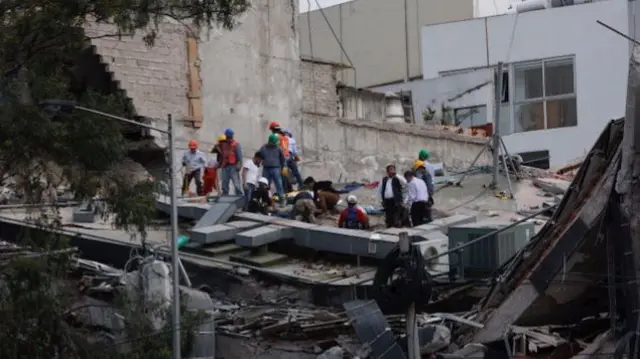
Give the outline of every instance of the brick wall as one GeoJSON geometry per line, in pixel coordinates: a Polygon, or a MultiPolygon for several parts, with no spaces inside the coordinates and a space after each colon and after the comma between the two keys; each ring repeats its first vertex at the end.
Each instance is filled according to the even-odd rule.
{"type": "Polygon", "coordinates": [[[145,33],[140,33],[133,36],[114,37],[104,36],[116,33],[116,27],[110,24],[98,23],[89,23],[85,28],[85,35],[94,38],[90,40],[96,52],[112,74],[114,80],[118,82],[120,87],[132,101],[138,115],[154,118],[165,118],[169,113],[176,119],[181,119],[188,115],[187,86],[187,62],[185,29],[183,25],[170,23],[164,23],[160,24],[159,34],[153,47],[147,47],[142,38],[145,33]]]}
{"type": "Polygon", "coordinates": [[[321,64],[310,61],[304,60],[301,63],[302,99],[302,109],[303,113],[319,115],[335,118],[337,115],[337,108],[338,96],[336,92],[336,70],[334,66],[329,64],[321,64]]]}

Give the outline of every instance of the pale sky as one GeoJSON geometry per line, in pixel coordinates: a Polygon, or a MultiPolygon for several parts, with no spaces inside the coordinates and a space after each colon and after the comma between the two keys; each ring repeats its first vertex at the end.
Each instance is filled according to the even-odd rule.
{"type": "MultiPolygon", "coordinates": [[[[475,0],[478,7],[478,16],[490,16],[506,12],[507,9],[510,3],[516,3],[521,1],[517,0],[475,0]]],[[[317,9],[316,0],[300,0],[300,11],[304,12],[308,11],[308,3],[311,3],[311,10],[317,9]]],[[[327,7],[350,1],[351,0],[317,0],[317,3],[322,7],[327,7]]],[[[421,0],[425,2],[429,0],[421,0]]],[[[449,0],[453,2],[457,0],[449,0]]],[[[393,0],[398,1],[400,0],[393,0]]]]}

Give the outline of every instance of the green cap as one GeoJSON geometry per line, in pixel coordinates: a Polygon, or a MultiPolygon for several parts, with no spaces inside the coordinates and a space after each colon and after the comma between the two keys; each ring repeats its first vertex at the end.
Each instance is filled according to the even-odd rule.
{"type": "Polygon", "coordinates": [[[429,158],[430,157],[429,152],[425,149],[421,149],[419,152],[418,156],[420,160],[424,160],[429,158]]]}
{"type": "Polygon", "coordinates": [[[268,139],[268,143],[270,144],[277,145],[279,142],[279,136],[277,134],[273,133],[274,134],[269,135],[268,139]]]}

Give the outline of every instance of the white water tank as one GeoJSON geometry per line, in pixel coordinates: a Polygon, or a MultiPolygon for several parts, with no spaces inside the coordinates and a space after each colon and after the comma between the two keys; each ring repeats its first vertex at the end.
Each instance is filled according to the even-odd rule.
{"type": "Polygon", "coordinates": [[[385,95],[385,100],[386,104],[385,109],[385,122],[394,123],[405,123],[404,115],[404,111],[401,100],[400,96],[395,93],[391,92],[387,92],[385,95]]]}
{"type": "Polygon", "coordinates": [[[516,5],[516,12],[519,13],[531,11],[540,10],[547,8],[552,8],[551,0],[526,0],[516,5]]]}

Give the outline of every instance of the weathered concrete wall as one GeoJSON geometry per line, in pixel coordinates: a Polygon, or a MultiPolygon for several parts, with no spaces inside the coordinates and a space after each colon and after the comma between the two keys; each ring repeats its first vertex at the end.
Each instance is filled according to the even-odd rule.
{"type": "MultiPolygon", "coordinates": [[[[142,116],[163,119],[169,114],[179,119],[187,115],[187,63],[185,29],[183,25],[167,21],[159,25],[159,34],[152,48],[144,44],[143,38],[144,33],[139,33],[134,36],[124,36],[120,38],[113,36],[106,36],[118,34],[116,27],[110,24],[102,23],[90,23],[85,26],[85,35],[92,37],[91,44],[119,86],[132,101],[137,113],[142,116]]],[[[167,122],[161,122],[159,126],[165,127],[167,122]]]]}
{"type": "Polygon", "coordinates": [[[232,128],[244,148],[245,155],[248,156],[266,142],[269,121],[277,121],[295,134],[299,133],[299,122],[301,105],[300,66],[296,26],[297,2],[276,0],[253,0],[251,9],[238,19],[240,25],[231,32],[215,29],[203,35],[199,49],[204,113],[204,121],[200,130],[184,131],[185,138],[190,135],[199,139],[201,144],[212,145],[216,137],[227,128],[232,128]]]}
{"type": "MultiPolygon", "coordinates": [[[[486,139],[459,135],[449,132],[437,132],[418,125],[377,123],[363,120],[330,119],[305,116],[300,146],[303,147],[304,159],[302,167],[305,176],[310,175],[320,178],[329,178],[336,181],[341,177],[343,181],[376,180],[383,176],[385,166],[392,163],[397,165],[399,171],[409,169],[416,158],[420,148],[427,148],[430,152],[434,162],[444,162],[448,168],[462,170],[469,166],[486,142],[486,139]]],[[[487,150],[477,164],[487,165],[492,162],[487,150]]]]}
{"type": "MultiPolygon", "coordinates": [[[[214,28],[201,34],[198,50],[201,86],[200,93],[191,95],[201,97],[204,116],[200,129],[182,121],[189,117],[188,82],[187,32],[182,25],[169,22],[160,25],[159,37],[153,47],[146,47],[141,34],[131,37],[102,37],[92,40],[95,49],[121,88],[132,101],[138,115],[160,119],[153,124],[165,129],[167,113],[175,118],[177,161],[184,150],[189,139],[198,139],[202,150],[209,151],[218,135],[228,128],[234,129],[237,138],[244,147],[244,152],[248,157],[266,141],[268,121],[277,121],[297,135],[300,131],[301,90],[300,67],[296,26],[297,1],[253,0],[251,9],[237,19],[239,25],[232,31],[214,28]]],[[[115,27],[108,24],[91,24],[86,27],[86,34],[94,37],[117,33],[115,27]]],[[[160,146],[166,146],[166,137],[158,134],[157,141],[160,146]]]]}
{"type": "Polygon", "coordinates": [[[324,64],[302,60],[300,66],[301,71],[302,101],[302,109],[303,113],[334,117],[337,116],[338,98],[336,87],[337,81],[336,77],[337,72],[334,66],[328,64],[324,64]]]}

